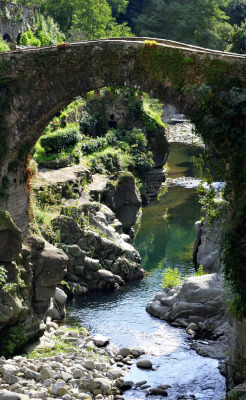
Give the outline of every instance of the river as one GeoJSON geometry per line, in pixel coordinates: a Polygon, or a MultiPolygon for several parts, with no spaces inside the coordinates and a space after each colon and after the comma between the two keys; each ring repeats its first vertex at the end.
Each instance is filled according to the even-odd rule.
{"type": "MultiPolygon", "coordinates": [[[[67,324],[78,324],[84,326],[93,334],[100,333],[109,337],[111,342],[119,347],[142,347],[146,353],[145,358],[150,358],[153,364],[154,371],[139,370],[134,364],[129,374],[125,379],[135,382],[145,380],[153,387],[166,384],[172,386],[168,391],[168,399],[175,400],[184,395],[195,395],[195,399],[212,400],[222,400],[225,394],[225,381],[217,369],[218,361],[197,355],[190,347],[190,338],[183,329],[170,326],[167,322],[151,317],[145,310],[146,304],[155,294],[161,290],[160,286],[162,274],[166,267],[177,267],[185,275],[193,273],[192,250],[194,239],[194,222],[200,218],[200,208],[195,191],[199,174],[191,162],[191,158],[198,150],[193,146],[173,143],[168,162],[170,183],[167,192],[160,195],[158,199],[143,209],[142,217],[135,227],[136,234],[132,243],[141,254],[143,266],[148,273],[144,279],[140,281],[131,282],[119,291],[95,293],[82,297],[78,297],[71,301],[67,308],[67,324]]],[[[124,392],[125,399],[145,399],[145,393],[139,389],[124,392]]]]}

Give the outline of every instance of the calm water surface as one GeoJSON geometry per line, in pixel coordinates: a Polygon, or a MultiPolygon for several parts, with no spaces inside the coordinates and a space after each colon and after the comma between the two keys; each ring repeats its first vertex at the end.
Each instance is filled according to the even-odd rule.
{"type": "MultiPolygon", "coordinates": [[[[67,323],[84,325],[92,334],[99,333],[110,337],[111,342],[120,347],[125,346],[131,347],[136,346],[143,348],[147,353],[146,357],[151,358],[155,371],[138,370],[134,365],[126,378],[135,382],[145,380],[153,387],[163,384],[173,386],[168,391],[168,399],[175,400],[181,395],[194,394],[197,399],[212,400],[221,400],[224,395],[225,383],[217,368],[218,361],[200,356],[190,349],[189,338],[185,330],[171,327],[165,322],[150,316],[145,310],[147,302],[160,290],[161,276],[166,267],[178,267],[183,274],[191,274],[194,270],[192,259],[192,250],[194,239],[194,222],[200,218],[200,209],[194,189],[185,187],[186,179],[176,179],[182,177],[188,178],[189,183],[194,183],[194,178],[199,178],[199,173],[192,165],[190,158],[197,151],[194,147],[181,144],[173,144],[169,159],[169,178],[175,179],[175,185],[170,184],[168,191],[144,209],[141,219],[135,227],[136,234],[132,243],[141,254],[143,266],[149,273],[143,280],[132,282],[119,291],[93,294],[73,300],[67,308],[67,323]]],[[[145,394],[140,390],[125,392],[124,397],[128,399],[145,399],[145,394]]]]}

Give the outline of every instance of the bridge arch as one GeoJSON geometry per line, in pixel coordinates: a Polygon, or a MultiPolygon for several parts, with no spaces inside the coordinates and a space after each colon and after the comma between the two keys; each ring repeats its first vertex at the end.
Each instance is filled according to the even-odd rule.
{"type": "MultiPolygon", "coordinates": [[[[0,149],[1,165],[0,178],[2,182],[1,195],[1,206],[9,211],[16,224],[26,233],[28,222],[28,188],[26,182],[25,159],[51,119],[78,96],[91,90],[106,86],[128,87],[146,92],[174,106],[188,117],[201,109],[200,88],[207,88],[207,96],[220,97],[228,88],[228,82],[233,81],[245,85],[246,75],[245,56],[220,52],[163,40],[151,40],[147,38],[124,38],[98,40],[40,48],[19,50],[0,55],[0,93],[1,97],[0,110],[1,115],[0,132],[0,149]],[[221,85],[215,89],[218,81],[221,85]]],[[[242,102],[241,93],[236,101],[242,102]]]]}

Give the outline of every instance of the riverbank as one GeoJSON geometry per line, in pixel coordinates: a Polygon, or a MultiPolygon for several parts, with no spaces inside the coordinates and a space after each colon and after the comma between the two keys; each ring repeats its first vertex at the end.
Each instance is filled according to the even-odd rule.
{"type": "Polygon", "coordinates": [[[12,359],[7,360],[1,357],[0,362],[0,400],[7,400],[51,399],[56,398],[67,400],[77,399],[84,400],[98,399],[111,400],[123,400],[122,394],[129,386],[123,377],[129,372],[130,367],[140,355],[144,354],[143,350],[136,348],[125,348],[121,349],[109,344],[109,339],[100,335],[91,337],[86,329],[67,329],[49,321],[43,336],[33,351],[25,356],[16,356],[12,359]]]}

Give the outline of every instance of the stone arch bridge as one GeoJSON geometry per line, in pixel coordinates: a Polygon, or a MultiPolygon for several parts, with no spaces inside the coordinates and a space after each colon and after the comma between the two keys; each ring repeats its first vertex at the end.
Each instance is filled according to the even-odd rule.
{"type": "Polygon", "coordinates": [[[175,106],[188,117],[203,104],[199,94],[200,88],[210,88],[206,91],[218,98],[232,87],[238,86],[240,93],[236,95],[238,104],[245,100],[242,96],[241,87],[245,88],[246,74],[246,56],[205,49],[166,40],[135,38],[106,39],[38,48],[30,48],[0,54],[0,155],[1,159],[0,178],[0,187],[1,207],[9,211],[15,223],[25,234],[28,223],[28,189],[26,180],[25,159],[46,126],[54,116],[78,96],[93,89],[108,86],[128,87],[144,91],[175,106]]]}

